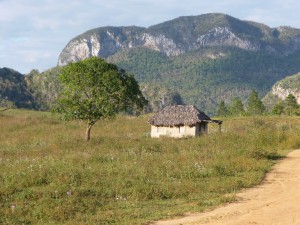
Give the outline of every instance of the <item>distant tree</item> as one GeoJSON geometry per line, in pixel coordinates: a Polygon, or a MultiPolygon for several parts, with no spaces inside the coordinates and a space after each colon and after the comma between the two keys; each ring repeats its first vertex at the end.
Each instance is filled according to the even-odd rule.
{"type": "Polygon", "coordinates": [[[142,92],[145,97],[149,102],[149,103],[145,109],[145,112],[157,112],[161,110],[165,107],[171,105],[180,105],[184,104],[182,99],[179,93],[171,89],[169,89],[156,83],[151,83],[147,84],[142,84],[141,87],[142,92]]]}
{"type": "Polygon", "coordinates": [[[243,113],[245,113],[243,104],[240,98],[239,97],[235,97],[232,101],[229,107],[229,111],[231,115],[236,116],[241,116],[245,114],[243,113]]]}
{"type": "Polygon", "coordinates": [[[250,115],[260,115],[264,113],[265,111],[265,107],[262,102],[258,95],[258,92],[254,90],[253,90],[250,95],[248,101],[247,113],[250,115]]]}
{"type": "Polygon", "coordinates": [[[218,116],[224,117],[229,115],[229,112],[226,106],[224,101],[221,101],[218,108],[217,113],[218,116]]]}
{"type": "Polygon", "coordinates": [[[121,111],[125,111],[130,109],[136,112],[140,111],[145,106],[147,102],[141,92],[138,84],[134,77],[123,70],[118,69],[116,65],[105,62],[104,60],[97,57],[92,57],[81,61],[70,64],[62,68],[59,78],[62,84],[62,92],[54,109],[55,111],[63,114],[63,118],[67,120],[77,119],[86,121],[87,125],[86,136],[86,140],[90,140],[90,134],[92,126],[99,120],[107,118],[114,118],[117,113],[121,111]]]}
{"type": "Polygon", "coordinates": [[[5,97],[2,97],[1,93],[0,95],[0,108],[1,106],[0,112],[7,111],[5,110],[16,108],[16,106],[14,102],[7,99],[9,98],[5,97]]]}
{"type": "Polygon", "coordinates": [[[61,86],[59,80],[58,81],[58,76],[60,73],[60,67],[54,67],[50,69],[40,73],[38,70],[33,70],[28,74],[25,76],[26,82],[29,88],[29,90],[33,98],[34,102],[34,106],[36,109],[43,110],[50,110],[53,106],[54,105],[61,90],[61,86]]]}
{"type": "Polygon", "coordinates": [[[284,102],[285,104],[285,114],[290,115],[288,116],[296,115],[298,114],[299,106],[297,103],[297,101],[294,95],[290,94],[289,94],[285,100],[284,102]]]}
{"type": "Polygon", "coordinates": [[[272,112],[273,115],[282,115],[284,112],[284,105],[282,101],[278,101],[280,102],[276,102],[278,103],[273,107],[272,112]]]}

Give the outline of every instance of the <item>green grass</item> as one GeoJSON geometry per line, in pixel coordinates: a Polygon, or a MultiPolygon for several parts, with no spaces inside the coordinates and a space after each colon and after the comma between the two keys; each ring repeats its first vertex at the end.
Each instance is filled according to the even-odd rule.
{"type": "Polygon", "coordinates": [[[99,121],[92,130],[92,140],[88,143],[84,141],[85,123],[77,121],[67,123],[48,113],[18,110],[8,110],[0,114],[0,224],[146,224],[151,221],[176,216],[188,212],[200,212],[235,200],[235,192],[259,184],[276,159],[282,157],[289,151],[300,147],[300,120],[294,117],[225,118],[222,135],[217,132],[218,128],[211,125],[211,134],[197,138],[173,139],[168,138],[154,139],[149,138],[150,127],[147,123],[149,116],[142,116],[137,118],[121,116],[112,121],[99,121]]]}

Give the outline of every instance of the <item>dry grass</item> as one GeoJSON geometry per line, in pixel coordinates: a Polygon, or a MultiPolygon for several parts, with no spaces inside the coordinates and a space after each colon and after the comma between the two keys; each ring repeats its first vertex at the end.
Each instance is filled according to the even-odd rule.
{"type": "Polygon", "coordinates": [[[236,191],[245,187],[250,187],[260,182],[276,158],[283,156],[287,151],[300,147],[300,122],[298,118],[267,117],[253,118],[229,118],[224,121],[223,134],[218,134],[217,127],[211,127],[212,134],[197,138],[173,139],[150,139],[149,134],[150,128],[147,122],[149,115],[136,118],[121,116],[113,121],[99,121],[92,130],[92,140],[88,143],[84,141],[85,124],[78,121],[67,123],[59,121],[56,117],[48,113],[17,110],[9,110],[0,114],[0,205],[0,223],[5,224],[139,224],[188,212],[202,211],[234,200],[236,191]]]}

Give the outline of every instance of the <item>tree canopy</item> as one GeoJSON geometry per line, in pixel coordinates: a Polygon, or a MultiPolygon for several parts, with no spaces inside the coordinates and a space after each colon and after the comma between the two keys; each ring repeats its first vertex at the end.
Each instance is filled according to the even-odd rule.
{"type": "Polygon", "coordinates": [[[299,105],[298,106],[297,101],[294,95],[293,94],[289,94],[285,100],[285,113],[290,116],[295,115],[299,114],[298,113],[299,105]]]}
{"type": "Polygon", "coordinates": [[[272,110],[272,114],[276,115],[280,115],[284,113],[284,105],[282,101],[278,101],[274,106],[272,110]]]}
{"type": "Polygon", "coordinates": [[[88,126],[87,125],[86,139],[90,140],[90,132],[91,128],[98,120],[106,118],[114,118],[118,112],[130,110],[137,113],[143,109],[147,102],[141,92],[138,84],[132,75],[127,73],[123,70],[118,68],[117,66],[97,57],[92,57],[78,62],[69,64],[61,69],[61,73],[58,77],[62,84],[62,91],[54,111],[56,111],[63,114],[63,118],[67,120],[77,119],[86,121],[88,126]]]}
{"type": "Polygon", "coordinates": [[[229,112],[226,106],[224,101],[221,101],[219,105],[219,107],[217,111],[217,115],[220,116],[224,117],[229,115],[229,112]]]}
{"type": "Polygon", "coordinates": [[[253,90],[250,95],[248,101],[247,113],[250,115],[260,115],[264,113],[265,111],[265,107],[262,102],[258,95],[258,92],[254,90],[253,90]]]}
{"type": "Polygon", "coordinates": [[[239,97],[235,97],[232,101],[229,107],[229,111],[231,115],[236,116],[241,116],[245,114],[243,113],[245,113],[243,104],[240,98],[239,97]]]}

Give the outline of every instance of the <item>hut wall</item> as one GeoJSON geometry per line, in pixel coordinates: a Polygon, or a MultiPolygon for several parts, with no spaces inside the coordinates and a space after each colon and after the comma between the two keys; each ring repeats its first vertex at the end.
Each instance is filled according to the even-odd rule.
{"type": "Polygon", "coordinates": [[[185,131],[183,136],[195,136],[196,134],[196,126],[185,126],[185,131]]]}
{"type": "Polygon", "coordinates": [[[191,126],[193,127],[187,126],[181,126],[165,127],[153,126],[152,124],[151,129],[151,137],[155,137],[154,138],[162,136],[166,136],[178,138],[186,136],[195,136],[196,134],[196,126],[191,126]]]}
{"type": "Polygon", "coordinates": [[[196,126],[196,135],[207,134],[208,132],[208,123],[204,122],[200,123],[199,122],[196,126]]]}

